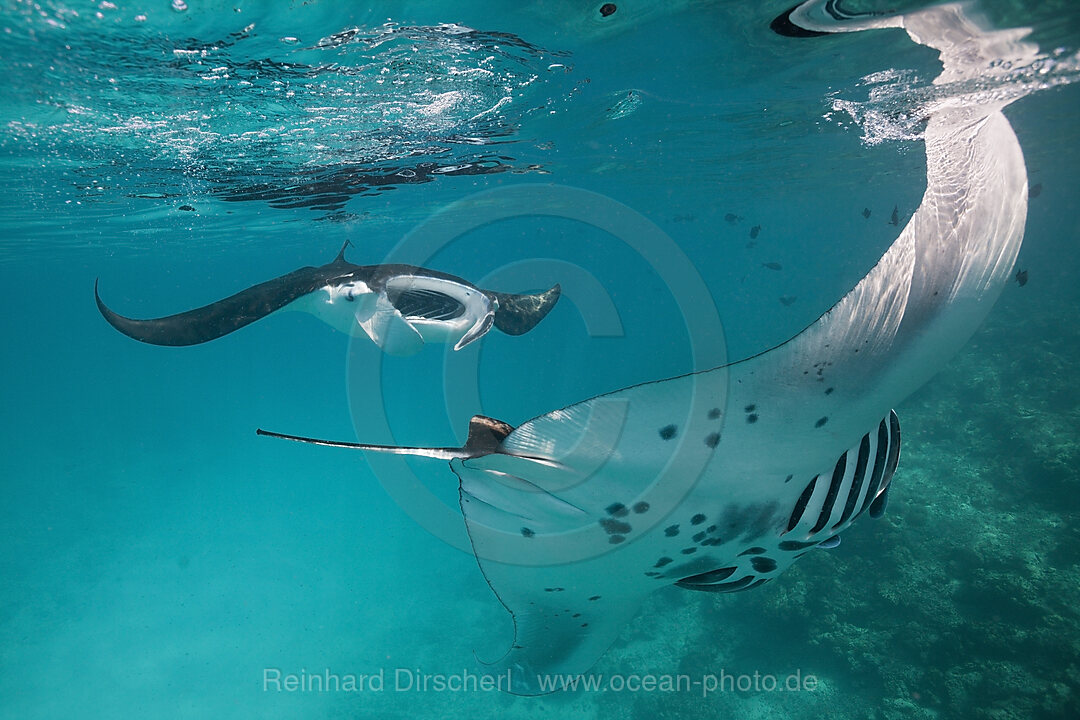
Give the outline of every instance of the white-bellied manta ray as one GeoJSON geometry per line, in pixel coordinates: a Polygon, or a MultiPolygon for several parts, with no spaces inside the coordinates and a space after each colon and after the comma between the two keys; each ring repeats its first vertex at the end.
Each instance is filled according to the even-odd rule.
{"type": "Polygon", "coordinates": [[[103,304],[95,282],[95,298],[101,314],[118,331],[141,342],[167,346],[189,346],[219,338],[279,310],[309,312],[340,331],[353,336],[362,331],[385,352],[394,355],[411,355],[430,342],[452,343],[457,351],[483,336],[494,326],[506,334],[519,335],[531,330],[549,313],[560,297],[559,285],[535,295],[519,295],[482,290],[459,277],[424,268],[399,264],[358,266],[344,260],[347,242],[333,261],[318,267],[306,267],[248,288],[229,297],[203,307],[165,317],[150,319],[131,319],[118,314],[103,304]]]}
{"type": "MultiPolygon", "coordinates": [[[[538,416],[516,427],[479,415],[472,419],[467,442],[460,448],[407,448],[324,441],[318,443],[445,459],[458,479],[461,512],[483,576],[513,620],[514,636],[506,655],[482,664],[491,672],[510,672],[515,694],[544,693],[542,675],[582,673],[592,666],[652,590],[667,585],[712,592],[744,591],[769,581],[811,548],[830,545],[859,515],[882,513],[899,455],[900,425],[892,407],[924,383],[973,334],[1007,281],[1021,245],[1027,206],[1027,176],[1019,144],[1002,110],[1010,100],[987,93],[973,103],[942,99],[925,108],[926,191],[912,218],[875,266],[834,306],[794,338],[753,357],[708,370],[629,387],[538,416]]],[[[953,3],[900,16],[851,16],[840,13],[832,0],[812,0],[779,17],[772,27],[783,34],[804,36],[883,27],[904,28],[915,42],[937,49],[944,68],[935,85],[985,74],[994,60],[1029,58],[1034,49],[1021,41],[1023,31],[982,31],[953,3]]]]}

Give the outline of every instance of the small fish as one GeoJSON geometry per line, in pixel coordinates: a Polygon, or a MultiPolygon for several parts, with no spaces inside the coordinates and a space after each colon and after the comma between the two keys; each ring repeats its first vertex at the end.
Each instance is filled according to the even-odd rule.
{"type": "Polygon", "coordinates": [[[868,208],[863,208],[862,214],[865,219],[869,219],[871,215],[871,210],[868,208]]]}
{"type": "Polygon", "coordinates": [[[743,218],[733,213],[727,213],[724,217],[725,220],[730,223],[735,223],[741,220],[743,218]]]}
{"type": "Polygon", "coordinates": [[[1021,287],[1025,286],[1028,281],[1028,272],[1025,268],[1024,270],[1020,270],[1016,273],[1015,278],[1017,282],[1021,287]]]}
{"type": "Polygon", "coordinates": [[[782,264],[775,262],[768,262],[766,263],[762,263],[762,266],[768,269],[777,271],[782,270],[782,264]]]}
{"type": "Polygon", "coordinates": [[[796,296],[790,295],[784,295],[779,298],[780,302],[785,306],[789,306],[793,304],[796,300],[796,296]]]}
{"type": "Polygon", "coordinates": [[[889,223],[890,224],[895,226],[899,224],[899,220],[898,207],[894,205],[894,208],[891,215],[889,223]]]}
{"type": "Polygon", "coordinates": [[[750,238],[753,239],[757,238],[761,230],[761,225],[754,225],[750,230],[750,238]]]}
{"type": "Polygon", "coordinates": [[[1039,196],[1042,191],[1042,187],[1041,183],[1036,183],[1029,188],[1029,199],[1033,199],[1039,196]]]}

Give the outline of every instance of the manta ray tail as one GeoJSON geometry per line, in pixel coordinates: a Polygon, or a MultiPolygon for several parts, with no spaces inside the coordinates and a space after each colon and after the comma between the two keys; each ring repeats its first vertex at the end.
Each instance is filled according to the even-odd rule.
{"type": "Polygon", "coordinates": [[[471,419],[466,443],[460,447],[405,447],[326,440],[269,431],[260,428],[255,431],[259,435],[324,446],[365,450],[390,454],[409,455],[446,460],[476,458],[499,452],[501,443],[514,429],[511,425],[490,417],[476,415],[471,419]]]}

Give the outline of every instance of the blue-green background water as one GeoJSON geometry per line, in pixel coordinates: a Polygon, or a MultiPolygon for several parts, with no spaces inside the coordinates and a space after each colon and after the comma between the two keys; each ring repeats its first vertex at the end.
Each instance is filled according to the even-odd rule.
{"type": "MultiPolygon", "coordinates": [[[[386,3],[373,10],[345,4],[5,3],[0,51],[5,80],[0,149],[6,201],[0,209],[2,447],[0,470],[0,714],[6,717],[948,717],[1075,717],[1080,701],[1078,365],[1078,100],[1073,59],[1080,46],[1080,14],[1069,4],[987,3],[986,14],[1000,26],[1028,26],[1052,68],[1040,77],[1048,86],[1007,108],[1025,154],[1033,193],[1019,266],[1029,271],[1028,285],[1009,284],[983,329],[944,372],[899,408],[906,444],[887,517],[858,523],[837,550],[811,554],[774,582],[750,593],[716,597],[672,589],[656,594],[595,669],[598,673],[811,673],[821,686],[804,693],[565,693],[532,700],[485,692],[284,693],[263,690],[263,670],[350,673],[456,673],[504,647],[511,626],[470,556],[433,537],[391,498],[364,456],[256,438],[256,426],[348,440],[386,420],[400,443],[453,444],[474,411],[517,422],[594,394],[693,368],[683,288],[613,235],[572,219],[521,217],[474,228],[418,255],[414,231],[439,211],[477,193],[532,183],[596,192],[640,213],[675,241],[704,281],[723,321],[727,357],[740,358],[788,338],[828,308],[867,271],[898,233],[887,221],[894,205],[906,221],[926,186],[920,142],[911,136],[871,145],[866,128],[832,107],[836,98],[867,102],[870,73],[897,69],[877,107],[890,111],[936,75],[935,55],[895,30],[796,43],[767,29],[786,3],[621,4],[607,22],[592,4],[386,3]],[[388,358],[302,314],[279,314],[205,346],[175,349],[139,345],[113,331],[96,312],[92,283],[119,312],[143,318],[187,309],[296,268],[329,261],[347,239],[349,260],[373,264],[393,256],[514,292],[565,281],[567,296],[537,330],[516,339],[494,333],[460,354],[432,346],[414,358],[388,358]],[[617,312],[617,324],[598,323],[587,289],[601,287],[617,312]],[[379,185],[402,168],[426,177],[379,185]]],[[[453,499],[446,474],[416,466],[424,483],[453,499]]]]}

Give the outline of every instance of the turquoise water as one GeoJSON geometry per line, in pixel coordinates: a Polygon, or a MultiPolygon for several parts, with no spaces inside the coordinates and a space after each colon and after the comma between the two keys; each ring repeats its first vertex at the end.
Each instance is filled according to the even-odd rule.
{"type": "Polygon", "coordinates": [[[0,712],[6,717],[721,717],[1072,718],[1080,710],[1078,564],[1077,236],[1080,14],[1070,3],[986,3],[982,10],[995,27],[1031,27],[1039,58],[985,87],[1018,99],[1005,110],[1023,149],[1032,191],[1018,265],[1028,282],[1011,282],[972,341],[928,384],[899,406],[905,445],[886,517],[856,522],[835,551],[811,553],[771,583],[747,593],[715,595],[669,587],[653,595],[591,672],[598,676],[814,675],[817,687],[803,692],[581,689],[532,699],[479,690],[417,689],[420,675],[475,673],[474,659],[505,651],[512,627],[470,554],[454,546],[457,481],[441,464],[409,461],[414,477],[380,458],[256,437],[256,427],[337,439],[444,446],[463,442],[468,417],[478,412],[516,423],[607,391],[748,356],[790,338],[842,298],[892,243],[927,187],[918,108],[980,84],[934,91],[938,56],[895,29],[799,40],[777,36],[768,25],[789,3],[625,3],[603,18],[597,4],[386,3],[374,10],[327,2],[291,5],[231,3],[5,3],[0,51],[5,83],[0,145],[7,200],[0,209],[4,347],[0,525],[0,712]],[[93,287],[121,314],[150,318],[198,306],[299,267],[328,263],[346,240],[352,263],[408,262],[450,273],[499,291],[528,292],[563,283],[563,300],[534,331],[516,338],[494,332],[458,353],[436,344],[409,358],[386,357],[364,337],[348,338],[304,313],[280,313],[206,345],[175,349],[138,344],[110,329],[95,309],[93,287]],[[266,681],[271,674],[384,676],[361,692],[280,691],[266,681]],[[695,336],[699,319],[716,315],[723,331],[695,336]],[[537,213],[547,197],[559,198],[559,213],[537,213]]]}

